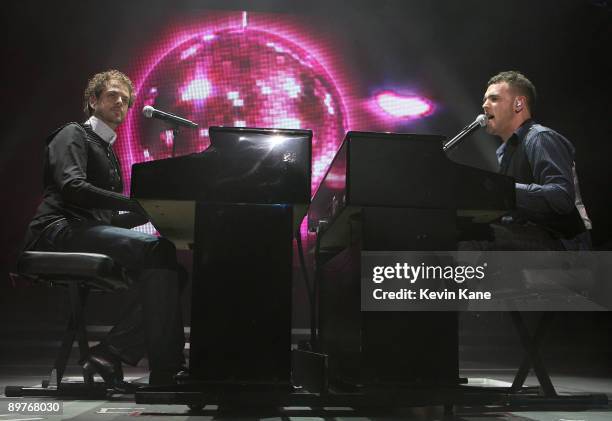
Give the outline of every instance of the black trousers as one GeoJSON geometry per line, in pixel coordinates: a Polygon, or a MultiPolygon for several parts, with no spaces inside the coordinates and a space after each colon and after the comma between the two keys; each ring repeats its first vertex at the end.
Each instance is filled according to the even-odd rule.
{"type": "Polygon", "coordinates": [[[562,243],[549,232],[541,227],[533,224],[508,224],[496,223],[490,225],[491,233],[491,239],[487,241],[480,240],[460,241],[457,248],[464,251],[470,250],[481,251],[513,251],[564,250],[562,243]]]}
{"type": "Polygon", "coordinates": [[[494,223],[490,225],[491,240],[485,241],[474,240],[464,241],[460,241],[458,245],[459,250],[498,251],[561,251],[565,250],[570,251],[591,250],[591,240],[590,233],[586,231],[578,235],[572,239],[567,239],[559,238],[548,230],[538,225],[530,223],[494,223]]]}
{"type": "Polygon", "coordinates": [[[86,221],[61,220],[48,227],[34,246],[33,251],[85,252],[106,254],[127,269],[130,276],[135,281],[130,291],[133,302],[126,314],[122,315],[117,323],[102,342],[109,350],[127,364],[134,365],[147,353],[149,361],[149,367],[152,372],[177,372],[184,364],[184,336],[180,305],[180,293],[185,282],[176,260],[176,251],[174,245],[166,239],[127,229],[86,221]]]}

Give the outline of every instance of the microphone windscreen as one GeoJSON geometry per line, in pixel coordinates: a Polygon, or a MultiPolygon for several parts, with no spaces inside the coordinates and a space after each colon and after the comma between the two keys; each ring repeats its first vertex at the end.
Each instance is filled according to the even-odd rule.
{"type": "Polygon", "coordinates": [[[485,114],[481,114],[477,116],[476,121],[481,127],[485,127],[487,123],[488,119],[486,115],[485,114]]]}
{"type": "Polygon", "coordinates": [[[142,111],[143,115],[147,118],[151,118],[153,116],[153,112],[156,110],[151,106],[147,105],[143,107],[142,111]]]}

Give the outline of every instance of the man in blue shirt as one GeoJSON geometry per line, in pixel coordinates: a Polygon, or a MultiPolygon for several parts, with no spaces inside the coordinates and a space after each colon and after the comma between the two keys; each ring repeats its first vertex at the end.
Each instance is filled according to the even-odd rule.
{"type": "Polygon", "coordinates": [[[482,105],[488,120],[486,128],[488,133],[500,137],[503,143],[497,151],[501,173],[516,178],[516,210],[504,220],[506,227],[495,230],[497,236],[505,236],[499,230],[505,231],[519,241],[526,241],[518,248],[558,248],[550,245],[555,243],[562,249],[584,249],[590,247],[589,231],[591,224],[580,196],[574,161],[575,148],[566,138],[553,130],[538,124],[532,119],[536,98],[535,86],[523,75],[515,71],[506,71],[493,76],[488,82],[482,105]]]}

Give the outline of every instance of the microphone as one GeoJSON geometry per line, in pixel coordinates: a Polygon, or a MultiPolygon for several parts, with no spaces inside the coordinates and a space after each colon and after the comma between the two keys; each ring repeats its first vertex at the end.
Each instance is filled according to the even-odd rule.
{"type": "Polygon", "coordinates": [[[456,146],[459,142],[461,140],[467,136],[480,127],[485,127],[487,123],[488,119],[485,114],[479,114],[473,122],[463,128],[458,134],[445,144],[444,143],[443,149],[445,152],[456,146]]]}
{"type": "Polygon", "coordinates": [[[142,108],[143,115],[147,118],[155,118],[167,121],[177,126],[182,126],[194,128],[198,128],[198,124],[174,114],[155,109],[154,107],[147,105],[142,108]]]}

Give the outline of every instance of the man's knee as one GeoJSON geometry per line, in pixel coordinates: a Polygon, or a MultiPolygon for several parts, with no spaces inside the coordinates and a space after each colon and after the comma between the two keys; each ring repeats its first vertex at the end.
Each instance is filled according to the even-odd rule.
{"type": "Polygon", "coordinates": [[[173,243],[165,238],[159,237],[149,245],[145,258],[145,269],[169,269],[174,270],[177,266],[176,253],[176,249],[173,243]]]}

